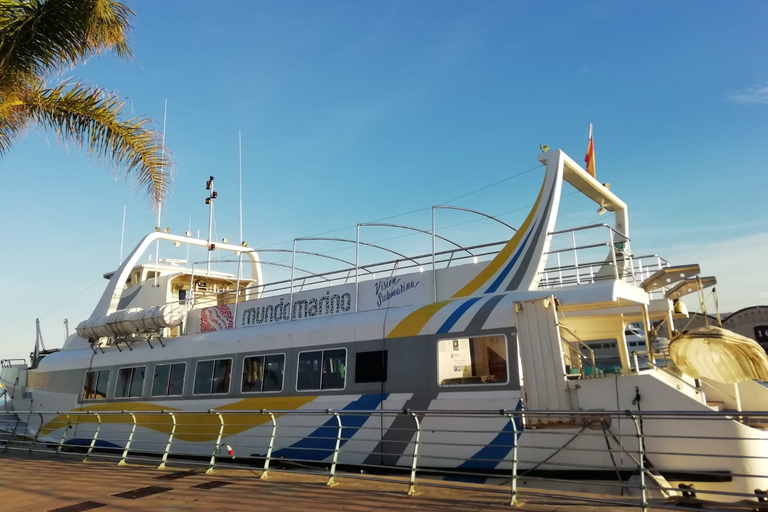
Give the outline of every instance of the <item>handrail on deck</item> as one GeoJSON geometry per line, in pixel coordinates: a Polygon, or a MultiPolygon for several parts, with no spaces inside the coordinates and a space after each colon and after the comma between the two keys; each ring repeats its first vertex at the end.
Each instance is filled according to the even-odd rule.
{"type": "MultiPolygon", "coordinates": [[[[358,466],[388,471],[387,482],[403,482],[405,493],[416,494],[416,485],[451,486],[450,481],[462,473],[459,465],[466,455],[454,453],[458,447],[481,454],[474,477],[499,477],[491,468],[505,469],[506,479],[495,486],[507,495],[512,506],[520,496],[519,480],[551,481],[561,487],[568,479],[528,474],[541,465],[574,471],[637,471],[639,482],[619,476],[614,483],[580,480],[580,486],[591,485],[612,486],[623,495],[630,489],[624,503],[648,511],[648,494],[652,489],[663,496],[675,496],[678,489],[667,486],[650,468],[657,456],[749,461],[750,472],[734,470],[722,471],[692,468],[689,473],[716,478],[728,475],[728,482],[742,478],[768,478],[759,472],[768,462],[764,454],[743,454],[738,451],[701,452],[702,440],[710,439],[725,442],[738,439],[706,434],[710,429],[701,422],[733,421],[733,411],[549,410],[523,410],[516,408],[468,410],[378,409],[373,410],[291,409],[172,411],[166,410],[80,411],[0,411],[0,424],[9,425],[1,434],[5,450],[47,451],[54,446],[59,454],[68,437],[87,446],[86,460],[94,456],[116,460],[123,466],[128,459],[149,462],[148,454],[162,455],[158,469],[165,469],[171,455],[174,464],[201,465],[210,473],[234,455],[230,443],[258,465],[261,460],[261,479],[267,479],[270,472],[306,470],[318,474],[318,466],[305,466],[302,462],[319,462],[324,466],[328,485],[335,485],[343,454],[355,460],[368,453],[353,441],[358,431],[368,429],[380,434],[379,426],[361,424],[360,417],[409,418],[396,429],[403,434],[398,457],[404,457],[397,467],[375,462],[358,466]],[[315,455],[285,455],[302,436],[294,431],[299,424],[291,418],[319,416],[325,430],[316,440],[322,444],[305,450],[315,455]],[[178,427],[192,423],[209,429],[213,436],[192,443],[201,448],[193,453],[181,447],[170,453],[178,427]],[[684,428],[674,432],[649,431],[652,425],[668,425],[672,419],[700,426],[693,433],[684,428]],[[544,446],[568,457],[568,461],[531,458],[532,451],[544,446]],[[590,443],[597,443],[611,454],[612,465],[597,463],[590,443]],[[501,431],[508,434],[494,442],[494,454],[484,452],[485,438],[501,431]],[[30,431],[29,417],[40,417],[50,434],[30,431]],[[429,473],[448,477],[426,483],[423,466],[429,465],[429,473]],[[159,434],[136,439],[139,424],[159,434]],[[274,467],[281,460],[300,462],[298,466],[274,467]],[[249,423],[252,416],[266,416],[269,420],[249,423]],[[129,425],[131,429],[114,429],[115,423],[129,425]],[[618,469],[614,455],[626,459],[618,469]],[[109,441],[109,446],[96,447],[97,440],[109,441]],[[247,435],[240,427],[249,425],[254,428],[247,435]],[[110,419],[116,417],[130,417],[130,422],[110,419]],[[577,436],[583,441],[569,446],[577,436]],[[397,480],[396,472],[404,473],[402,480],[397,480]],[[670,441],[678,447],[669,452],[670,441]],[[552,428],[539,428],[547,421],[552,428]],[[237,426],[233,433],[228,426],[237,426]]],[[[697,489],[706,498],[751,500],[757,506],[763,492],[697,489]]],[[[768,411],[749,411],[738,416],[768,421],[768,411]]],[[[615,502],[616,497],[589,495],[589,502],[615,502]]],[[[580,499],[574,494],[567,494],[570,502],[580,499]]],[[[354,478],[354,472],[347,472],[345,478],[354,478]]]]}

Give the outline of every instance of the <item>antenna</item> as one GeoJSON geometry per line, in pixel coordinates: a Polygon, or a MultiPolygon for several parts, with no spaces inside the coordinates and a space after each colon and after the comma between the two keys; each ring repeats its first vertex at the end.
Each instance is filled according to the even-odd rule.
{"type": "MultiPolygon", "coordinates": [[[[240,237],[241,246],[246,246],[243,236],[243,211],[242,188],[242,140],[241,131],[238,129],[239,155],[239,191],[240,237]]],[[[242,252],[238,252],[238,257],[237,278],[235,286],[235,306],[234,317],[237,318],[240,293],[240,285],[242,273],[242,252]]]]}
{"type": "MultiPolygon", "coordinates": [[[[167,106],[168,102],[166,97],[164,108],[164,116],[163,127],[162,142],[163,154],[165,157],[165,143],[166,135],[167,113],[167,106]]],[[[156,251],[155,260],[156,264],[156,270],[154,278],[154,286],[157,287],[157,278],[159,273],[159,269],[157,265],[159,265],[159,248],[160,240],[158,240],[156,244],[156,251]]],[[[162,203],[158,203],[158,207],[156,229],[159,232],[161,229],[161,221],[162,203]]]]}
{"type": "Polygon", "coordinates": [[[208,243],[207,266],[207,272],[210,273],[210,267],[211,253],[215,248],[215,243],[212,243],[213,215],[214,213],[214,201],[217,197],[217,192],[214,191],[214,177],[212,175],[206,183],[206,190],[210,190],[209,197],[205,198],[205,202],[209,207],[209,229],[207,243],[208,243]]]}
{"type": "Polygon", "coordinates": [[[238,131],[239,147],[239,209],[240,240],[242,244],[244,242],[243,235],[243,210],[242,187],[242,143],[241,130],[238,131]]]}
{"type": "MultiPolygon", "coordinates": [[[[191,225],[191,218],[190,216],[188,225],[188,229],[186,233],[187,236],[190,237],[192,236],[191,225]]],[[[189,261],[190,244],[186,244],[187,248],[186,260],[189,261]]],[[[198,237],[199,239],[199,233],[198,235],[197,239],[198,237]]]]}
{"type": "Polygon", "coordinates": [[[124,205],[122,223],[121,239],[120,246],[120,258],[118,264],[118,266],[122,263],[123,259],[124,237],[125,228],[126,212],[126,205],[124,205]]]}

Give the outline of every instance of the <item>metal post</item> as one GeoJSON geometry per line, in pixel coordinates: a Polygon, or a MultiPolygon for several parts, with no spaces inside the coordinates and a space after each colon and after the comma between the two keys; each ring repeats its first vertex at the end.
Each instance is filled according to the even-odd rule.
{"type": "Polygon", "coordinates": [[[291,270],[290,293],[289,303],[290,307],[289,316],[289,320],[292,321],[293,319],[293,313],[294,291],[295,268],[296,256],[296,251],[297,239],[293,239],[292,261],[291,270]]]}
{"type": "Polygon", "coordinates": [[[64,429],[61,439],[56,451],[57,454],[61,453],[66,435],[69,429],[71,424],[70,421],[70,417],[69,413],[66,414],[67,420],[67,425],[64,429]]]}
{"type": "Polygon", "coordinates": [[[263,480],[268,479],[268,471],[275,440],[277,427],[275,415],[271,412],[262,411],[262,413],[266,413],[270,415],[272,424],[272,431],[271,435],[268,449],[265,460],[262,474],[260,478],[263,480]]]}
{"type": "Polygon", "coordinates": [[[641,505],[643,512],[647,512],[648,507],[647,496],[647,488],[645,480],[645,469],[644,465],[645,461],[645,454],[644,439],[639,417],[631,413],[630,415],[635,425],[638,442],[639,458],[638,462],[640,475],[641,505]]]}
{"type": "Polygon", "coordinates": [[[123,452],[122,457],[117,466],[127,466],[126,460],[130,447],[136,428],[137,423],[135,414],[133,412],[129,412],[130,416],[132,417],[133,423],[131,431],[123,452]]]}
{"type": "Polygon", "coordinates": [[[416,472],[417,468],[418,451],[420,439],[421,430],[419,418],[417,417],[416,413],[409,413],[413,418],[416,424],[416,436],[413,455],[412,458],[412,465],[409,483],[408,494],[410,496],[417,494],[415,487],[416,472]]]}
{"type": "Polygon", "coordinates": [[[436,206],[432,206],[432,231],[431,235],[432,249],[432,266],[433,274],[432,278],[433,282],[433,301],[437,303],[437,290],[436,267],[436,206]]]}
{"type": "MultiPolygon", "coordinates": [[[[20,417],[17,413],[16,417],[17,419],[8,441],[5,445],[4,449],[4,453],[8,451],[11,443],[11,441],[13,441],[16,436],[16,430],[18,426],[21,421],[20,417]]],[[[18,382],[18,377],[17,380],[18,382]]]]}
{"type": "Polygon", "coordinates": [[[611,254],[612,262],[614,266],[614,276],[617,281],[619,278],[618,265],[616,255],[616,249],[614,241],[614,234],[613,230],[609,230],[610,240],[611,254]]]}
{"type": "Polygon", "coordinates": [[[633,351],[632,354],[634,361],[635,369],[638,374],[640,370],[638,360],[638,356],[636,351],[633,351]]]}
{"type": "MultiPolygon", "coordinates": [[[[240,286],[242,270],[242,252],[239,252],[238,257],[238,272],[235,291],[235,298],[234,315],[233,328],[237,328],[238,308],[239,304],[240,286]]],[[[241,236],[242,239],[242,233],[241,236]]]]}
{"type": "Polygon", "coordinates": [[[356,233],[355,256],[355,312],[358,312],[359,304],[359,276],[360,254],[360,223],[356,227],[356,233]]]}
{"type": "MultiPolygon", "coordinates": [[[[83,462],[86,462],[90,456],[94,448],[100,429],[102,421],[98,412],[93,412],[96,416],[98,423],[85,458],[84,458],[83,462]]],[[[88,414],[91,414],[90,410],[88,414]]]]}
{"type": "Polygon", "coordinates": [[[36,443],[43,426],[43,417],[42,413],[37,413],[40,418],[40,426],[37,431],[32,441],[29,450],[30,454],[33,450],[35,443],[36,443]]]}
{"type": "Polygon", "coordinates": [[[512,461],[512,472],[511,487],[510,506],[518,506],[517,495],[518,464],[518,433],[517,426],[514,420],[514,414],[510,413],[506,413],[507,416],[512,426],[513,432],[512,461]]]}
{"type": "Polygon", "coordinates": [[[579,270],[578,257],[576,247],[575,232],[571,231],[572,239],[572,246],[573,252],[576,283],[580,285],[580,274],[579,270]]]}
{"type": "Polygon", "coordinates": [[[220,429],[214,449],[210,461],[208,471],[207,469],[206,474],[212,474],[214,471],[215,461],[218,454],[220,450],[221,444],[221,440],[223,436],[224,430],[224,422],[223,418],[222,413],[211,410],[209,412],[218,416],[221,424],[220,429]]]}
{"type": "Polygon", "coordinates": [[[336,418],[338,425],[338,429],[336,442],[334,452],[333,458],[329,474],[329,478],[326,486],[332,487],[338,484],[334,479],[338,456],[340,449],[341,440],[342,432],[342,421],[341,417],[338,413],[334,412],[333,413],[330,409],[326,411],[329,414],[333,414],[336,418]]]}
{"type": "Polygon", "coordinates": [[[177,424],[175,414],[171,411],[167,411],[172,420],[172,427],[164,453],[162,458],[161,463],[158,469],[165,469],[166,465],[167,458],[168,458],[172,442],[175,432],[177,424]]]}

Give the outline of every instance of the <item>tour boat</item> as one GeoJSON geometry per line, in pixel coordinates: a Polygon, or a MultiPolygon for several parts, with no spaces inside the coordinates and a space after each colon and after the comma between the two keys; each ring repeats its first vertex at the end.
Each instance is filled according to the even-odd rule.
{"type": "MultiPolygon", "coordinates": [[[[89,444],[98,428],[98,445],[122,447],[135,419],[128,414],[106,420],[76,412],[254,411],[253,419],[225,427],[210,421],[173,424],[148,414],[138,419],[130,449],[145,452],[161,451],[172,427],[174,451],[210,456],[211,444],[223,431],[223,442],[246,456],[266,454],[272,425],[264,411],[274,411],[294,434],[275,439],[274,457],[321,462],[331,460],[337,439],[317,434],[337,420],[300,411],[361,411],[345,429],[342,444],[354,444],[355,450],[341,450],[340,464],[410,466],[413,455],[408,447],[418,428],[410,416],[383,414],[387,411],[525,411],[514,424],[505,415],[468,417],[454,430],[443,428],[441,440],[452,447],[449,459],[436,444],[420,447],[419,467],[510,472],[512,444],[519,443],[520,468],[585,478],[585,453],[595,467],[617,467],[615,438],[628,439],[620,449],[638,452],[633,420],[602,421],[596,436],[582,413],[620,411],[645,411],[700,414],[734,410],[720,422],[678,422],[668,417],[644,422],[645,450],[655,473],[671,482],[693,483],[699,489],[725,493],[715,499],[730,501],[768,487],[768,431],[765,423],[749,422],[747,413],[768,405],[768,390],[751,379],[768,380],[768,360],[750,351],[748,340],[728,341],[732,333],[676,333],[672,321],[686,314],[680,298],[712,284],[695,263],[674,266],[659,258],[638,256],[630,246],[627,204],[559,149],[537,156],[546,172],[531,211],[519,227],[497,222],[510,235],[470,246],[454,242],[436,232],[434,216],[447,207],[494,221],[491,216],[453,206],[432,208],[433,230],[414,230],[432,238],[432,251],[411,256],[361,239],[359,225],[356,239],[315,239],[354,246],[355,261],[298,249],[310,239],[297,239],[282,263],[267,263],[269,251],[156,230],[145,236],[116,271],[105,274],[109,283],[90,317],[78,325],[59,351],[35,349],[30,365],[8,362],[0,369],[0,383],[6,390],[6,410],[15,411],[23,430],[39,442],[89,444]],[[613,222],[555,230],[563,185],[567,183],[608,213],[613,222]],[[210,253],[227,254],[238,264],[235,273],[213,270],[210,263],[146,262],[145,254],[159,242],[200,247],[210,253]],[[666,328],[675,365],[657,366],[652,335],[666,328]],[[612,372],[598,371],[594,344],[613,344],[618,365],[612,372]],[[707,349],[731,355],[736,344],[752,370],[725,368],[727,357],[707,357],[707,349]],[[302,263],[314,257],[339,264],[337,269],[305,270],[302,263]],[[360,251],[374,249],[388,255],[376,263],[361,262],[360,251]],[[277,265],[289,269],[292,277],[270,281],[264,277],[277,265]],[[564,435],[533,435],[547,429],[564,435]],[[557,238],[574,242],[558,245],[557,238]]],[[[426,414],[419,427],[425,432],[440,430],[442,419],[426,414]]]]}

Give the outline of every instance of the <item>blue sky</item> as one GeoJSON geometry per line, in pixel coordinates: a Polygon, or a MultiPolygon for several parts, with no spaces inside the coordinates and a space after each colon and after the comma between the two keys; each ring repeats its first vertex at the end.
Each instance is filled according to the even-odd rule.
{"type": "MultiPolygon", "coordinates": [[[[723,311],[768,302],[768,215],[765,204],[768,178],[764,155],[768,133],[768,5],[764,2],[635,1],[553,2],[481,1],[252,1],[222,2],[170,1],[129,3],[137,13],[131,38],[135,59],[127,62],[108,54],[66,73],[119,93],[130,101],[133,114],[147,114],[162,128],[164,101],[168,99],[167,142],[176,164],[175,179],[161,223],[177,233],[207,229],[204,183],[209,175],[217,176],[217,236],[238,239],[238,129],[243,133],[244,236],[253,247],[288,247],[279,243],[439,204],[535,167],[540,143],[563,149],[580,162],[586,149],[588,122],[594,122],[598,177],[628,203],[634,252],[661,254],[676,263],[701,262],[705,274],[717,274],[723,311]]],[[[4,291],[2,357],[24,357],[33,347],[35,318],[40,316],[47,345],[60,346],[65,316],[74,325],[88,317],[106,283],[100,276],[119,263],[122,214],[126,206],[125,253],[155,226],[155,215],[137,184],[87,158],[78,147],[58,144],[55,134],[32,128],[0,162],[5,185],[2,199],[4,291]]],[[[535,171],[451,203],[492,213],[512,212],[504,220],[518,224],[536,195],[542,172],[535,171]]],[[[161,257],[181,256],[166,249],[161,257]]]]}

